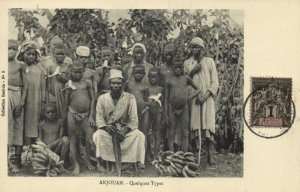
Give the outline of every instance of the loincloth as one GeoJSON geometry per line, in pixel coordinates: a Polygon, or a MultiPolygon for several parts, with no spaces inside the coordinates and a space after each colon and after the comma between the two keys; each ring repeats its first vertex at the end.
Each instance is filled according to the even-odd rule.
{"type": "Polygon", "coordinates": [[[77,120],[76,121],[80,122],[83,121],[87,116],[88,118],[89,112],[89,111],[82,113],[80,113],[74,110],[73,108],[69,107],[69,112],[72,113],[73,117],[77,120]]]}
{"type": "Polygon", "coordinates": [[[173,113],[176,117],[181,116],[182,116],[184,112],[188,109],[188,105],[186,105],[181,109],[175,109],[170,103],[169,105],[170,110],[171,109],[173,113]]]}

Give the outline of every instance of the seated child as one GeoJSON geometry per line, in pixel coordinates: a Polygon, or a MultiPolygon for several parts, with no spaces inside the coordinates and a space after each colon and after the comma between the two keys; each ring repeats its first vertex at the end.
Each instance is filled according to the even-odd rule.
{"type": "Polygon", "coordinates": [[[60,159],[65,161],[68,156],[69,150],[69,140],[67,136],[63,136],[64,128],[62,123],[62,119],[57,119],[57,109],[55,104],[53,103],[49,103],[45,105],[44,110],[44,119],[39,125],[39,138],[53,151],[57,154],[60,155],[60,159]]]}

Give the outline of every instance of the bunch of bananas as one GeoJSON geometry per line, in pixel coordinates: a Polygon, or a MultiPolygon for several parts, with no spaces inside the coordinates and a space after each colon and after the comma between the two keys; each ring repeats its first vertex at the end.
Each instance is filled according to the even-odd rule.
{"type": "Polygon", "coordinates": [[[198,175],[197,170],[199,166],[196,162],[196,159],[193,153],[189,152],[187,152],[179,151],[175,153],[172,151],[164,151],[158,155],[158,160],[154,160],[152,163],[159,172],[159,174],[163,176],[184,177],[195,177],[198,175]]]}
{"type": "Polygon", "coordinates": [[[62,173],[62,168],[64,161],[59,161],[60,157],[55,153],[48,148],[46,144],[39,140],[35,142],[37,143],[31,145],[34,149],[35,151],[34,156],[32,159],[32,165],[34,170],[34,174],[40,175],[53,177],[57,176],[62,173]]]}

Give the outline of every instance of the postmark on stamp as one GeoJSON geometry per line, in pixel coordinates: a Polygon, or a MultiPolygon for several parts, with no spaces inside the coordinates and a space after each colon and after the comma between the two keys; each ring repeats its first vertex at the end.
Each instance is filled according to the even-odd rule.
{"type": "Polygon", "coordinates": [[[290,127],[292,119],[292,78],[252,78],[252,88],[253,94],[251,98],[250,113],[250,125],[253,127],[280,127],[285,128],[290,127]]]}

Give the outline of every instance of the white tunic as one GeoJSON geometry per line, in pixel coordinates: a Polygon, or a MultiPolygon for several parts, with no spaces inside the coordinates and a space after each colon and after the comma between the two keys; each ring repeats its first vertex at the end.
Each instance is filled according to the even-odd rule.
{"type": "MultiPolygon", "coordinates": [[[[113,121],[119,120],[118,129],[122,129],[128,127],[133,130],[126,135],[124,140],[120,143],[121,149],[122,162],[139,162],[144,164],[145,156],[145,137],[143,133],[138,130],[138,124],[137,107],[135,98],[131,93],[123,92],[117,104],[115,105],[111,96],[110,92],[100,96],[98,99],[96,109],[96,124],[98,128],[104,127],[113,121]]],[[[100,157],[104,160],[111,161],[115,161],[113,149],[112,139],[111,135],[102,129],[98,129],[93,136],[93,140],[96,146],[96,157],[100,157]]]]}
{"type": "MultiPolygon", "coordinates": [[[[191,130],[196,130],[200,128],[210,130],[210,132],[215,133],[215,97],[217,93],[219,85],[217,72],[215,64],[213,59],[205,57],[200,62],[202,68],[200,72],[195,74],[193,78],[193,82],[198,86],[201,91],[199,98],[208,90],[214,95],[209,97],[202,105],[196,105],[195,100],[197,97],[193,99],[191,106],[191,130]],[[202,118],[200,118],[200,113],[202,109],[202,118]]],[[[184,68],[185,72],[189,74],[198,62],[191,58],[186,60],[184,64],[184,68]]]]}

